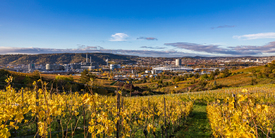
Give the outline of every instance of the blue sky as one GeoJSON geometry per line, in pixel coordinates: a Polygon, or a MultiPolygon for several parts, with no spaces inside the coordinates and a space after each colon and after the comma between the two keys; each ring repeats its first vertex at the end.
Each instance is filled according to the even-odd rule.
{"type": "Polygon", "coordinates": [[[76,1],[48,0],[1,0],[0,5],[0,54],[28,53],[26,54],[49,53],[78,52],[108,52],[113,53],[146,56],[184,57],[185,56],[261,56],[274,55],[275,49],[275,0],[192,0],[164,1],[142,0],[137,1],[131,0],[80,0],[76,1]]]}

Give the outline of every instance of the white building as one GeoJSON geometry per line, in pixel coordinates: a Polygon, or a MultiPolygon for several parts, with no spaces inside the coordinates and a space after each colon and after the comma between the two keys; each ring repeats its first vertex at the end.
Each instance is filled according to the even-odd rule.
{"type": "Polygon", "coordinates": [[[145,70],[145,73],[150,73],[150,71],[149,70],[145,70]]]}
{"type": "Polygon", "coordinates": [[[157,67],[153,68],[151,72],[153,73],[151,74],[156,74],[160,73],[164,71],[173,71],[180,72],[185,71],[190,72],[188,71],[193,71],[193,69],[191,68],[181,66],[179,67],[168,66],[166,67],[157,67]]]}
{"type": "Polygon", "coordinates": [[[110,64],[110,70],[113,70],[117,68],[120,68],[120,64],[110,64]]]}

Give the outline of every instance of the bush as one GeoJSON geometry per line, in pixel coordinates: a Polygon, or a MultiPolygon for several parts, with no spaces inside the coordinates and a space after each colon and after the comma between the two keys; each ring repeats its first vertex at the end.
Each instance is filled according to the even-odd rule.
{"type": "Polygon", "coordinates": [[[142,95],[146,95],[144,96],[149,95],[150,95],[150,92],[148,91],[144,91],[143,90],[142,95]]]}

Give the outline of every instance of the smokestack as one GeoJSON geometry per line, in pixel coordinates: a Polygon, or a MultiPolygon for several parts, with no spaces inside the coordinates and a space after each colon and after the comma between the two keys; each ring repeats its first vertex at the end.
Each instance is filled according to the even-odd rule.
{"type": "Polygon", "coordinates": [[[108,58],[104,61],[106,61],[108,67],[108,58]]]}
{"type": "Polygon", "coordinates": [[[90,63],[92,63],[92,57],[90,55],[90,63]]]}
{"type": "Polygon", "coordinates": [[[88,53],[86,53],[86,63],[88,63],[88,53]]]}

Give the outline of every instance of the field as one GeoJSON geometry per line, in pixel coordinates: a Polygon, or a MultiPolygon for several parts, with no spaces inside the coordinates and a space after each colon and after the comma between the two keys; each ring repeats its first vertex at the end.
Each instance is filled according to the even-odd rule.
{"type": "MultiPolygon", "coordinates": [[[[50,90],[46,90],[46,84],[40,80],[32,84],[36,87],[29,91],[21,90],[17,92],[9,85],[4,91],[0,91],[0,137],[17,137],[21,136],[30,137],[38,136],[45,137],[274,137],[275,125],[274,126],[275,100],[275,85],[271,84],[267,85],[260,85],[226,89],[198,92],[179,94],[173,94],[157,96],[129,97],[123,97],[123,91],[118,91],[115,96],[103,96],[95,94],[90,88],[89,93],[54,93],[50,90]]],[[[11,78],[6,81],[10,83],[11,78]]]]}

